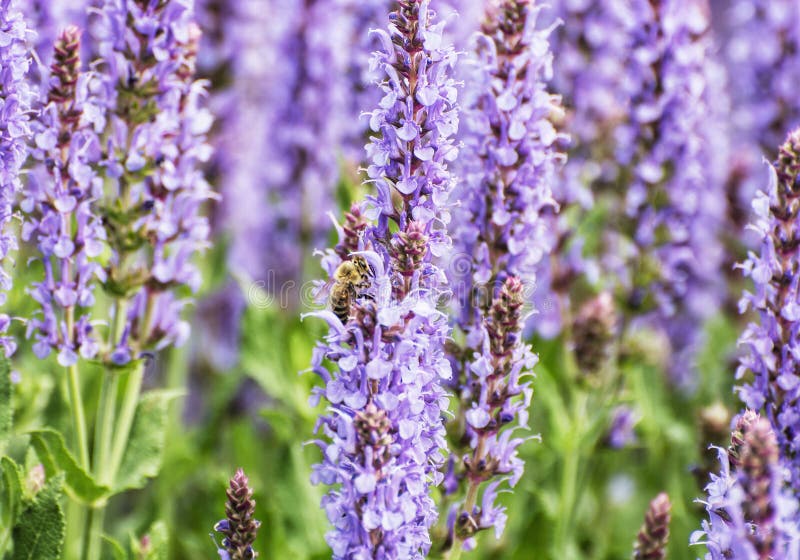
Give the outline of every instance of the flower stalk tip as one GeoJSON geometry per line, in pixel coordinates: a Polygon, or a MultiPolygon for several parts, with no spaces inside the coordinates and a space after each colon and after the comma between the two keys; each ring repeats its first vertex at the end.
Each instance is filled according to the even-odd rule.
{"type": "Polygon", "coordinates": [[[221,554],[225,551],[229,560],[251,560],[259,556],[253,547],[261,521],[255,520],[255,502],[252,489],[249,485],[249,480],[241,467],[231,479],[227,490],[226,517],[214,526],[214,530],[223,535],[221,554]]]}
{"type": "Polygon", "coordinates": [[[669,526],[671,519],[671,503],[666,493],[661,493],[651,501],[645,516],[645,521],[638,534],[633,556],[634,560],[663,560],[666,556],[667,547],[669,539],[669,526]]]}

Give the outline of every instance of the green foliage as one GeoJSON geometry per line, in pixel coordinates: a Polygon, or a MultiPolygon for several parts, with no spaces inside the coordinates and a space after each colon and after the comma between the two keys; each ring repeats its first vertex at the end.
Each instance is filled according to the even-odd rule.
{"type": "Polygon", "coordinates": [[[114,492],[120,492],[130,489],[141,488],[145,485],[148,479],[156,476],[161,468],[164,448],[168,415],[168,404],[183,393],[166,390],[159,390],[143,394],[138,404],[127,448],[114,484],[114,492]]]}
{"type": "Polygon", "coordinates": [[[13,531],[14,549],[12,560],[59,560],[65,533],[65,522],[64,515],[61,505],[63,476],[57,476],[49,481],[47,485],[30,501],[24,505],[13,531]]]}
{"type": "Polygon", "coordinates": [[[161,521],[157,521],[150,527],[141,539],[131,539],[131,548],[133,552],[133,557],[137,560],[168,560],[168,530],[166,524],[161,521]]]}
{"type": "Polygon", "coordinates": [[[111,558],[114,560],[129,560],[129,555],[118,541],[107,535],[104,535],[103,540],[104,545],[107,550],[106,555],[110,554],[111,558]]]}
{"type": "Polygon", "coordinates": [[[278,314],[276,309],[269,308],[263,309],[251,307],[246,311],[243,324],[242,369],[259,384],[264,392],[281,403],[284,409],[300,417],[306,426],[312,426],[318,413],[308,405],[308,398],[313,376],[309,374],[298,377],[298,373],[309,368],[311,350],[315,342],[316,319],[308,319],[303,322],[293,319],[287,319],[278,314]]]}
{"type": "Polygon", "coordinates": [[[10,363],[4,356],[0,358],[0,453],[1,455],[4,451],[11,433],[13,412],[11,400],[12,392],[12,387],[10,373],[10,363]]]}
{"type": "Polygon", "coordinates": [[[72,453],[68,450],[63,435],[51,429],[41,429],[29,433],[31,443],[44,467],[48,477],[54,476],[58,473],[64,473],[66,484],[69,494],[83,503],[90,504],[106,496],[110,489],[97,483],[92,476],[79,465],[72,453]]]}
{"type": "Polygon", "coordinates": [[[19,468],[9,457],[3,457],[0,461],[0,559],[11,548],[11,541],[12,531],[20,511],[23,494],[23,489],[19,468]]]}

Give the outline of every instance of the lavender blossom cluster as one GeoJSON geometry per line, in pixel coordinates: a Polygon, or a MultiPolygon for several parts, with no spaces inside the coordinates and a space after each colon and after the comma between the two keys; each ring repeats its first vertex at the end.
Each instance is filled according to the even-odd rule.
{"type": "Polygon", "coordinates": [[[46,105],[38,111],[32,155],[41,163],[34,168],[22,208],[28,213],[22,236],[36,243],[44,273],[43,280],[31,286],[31,294],[41,306],[41,314],[28,323],[28,335],[36,338],[35,352],[42,358],[55,348],[62,366],[73,366],[79,355],[87,359],[99,356],[106,362],[122,366],[147,352],[185,341],[189,326],[179,315],[186,302],[175,294],[182,285],[196,292],[201,279],[192,257],[206,247],[209,226],[200,209],[213,195],[200,170],[211,154],[205,136],[211,124],[211,114],[204,108],[205,84],[193,79],[199,29],[194,25],[190,1],[161,2],[106,0],[97,27],[101,60],[92,72],[81,69],[79,31],[68,27],[56,43],[46,105]],[[98,283],[114,304],[109,326],[108,347],[101,346],[91,315],[98,283]],[[108,247],[110,258],[102,255],[108,247]]]}
{"type": "MultiPolygon", "coordinates": [[[[255,278],[265,278],[267,271],[276,271],[278,285],[286,281],[303,279],[304,250],[298,250],[298,245],[309,249],[324,246],[329,223],[324,217],[333,207],[333,191],[339,175],[338,148],[344,136],[347,111],[346,83],[340,78],[346,74],[347,50],[340,47],[347,44],[350,33],[346,13],[334,2],[317,0],[313,2],[289,2],[279,7],[281,24],[275,30],[279,34],[274,45],[276,66],[271,68],[269,81],[278,80],[260,114],[255,115],[262,127],[255,144],[262,148],[254,174],[245,179],[255,184],[257,198],[270,206],[265,217],[260,204],[249,204],[240,198],[242,193],[234,191],[227,207],[233,214],[226,220],[236,228],[240,222],[255,224],[256,230],[247,235],[234,232],[233,265],[244,269],[255,278]]],[[[252,113],[239,114],[239,141],[253,123],[248,118],[252,113]]],[[[261,88],[264,84],[256,82],[253,87],[261,88]]]]}
{"type": "Polygon", "coordinates": [[[507,0],[488,10],[481,34],[476,38],[475,71],[468,81],[464,99],[463,164],[459,166],[464,181],[458,192],[462,205],[454,215],[455,254],[469,256],[468,270],[461,271],[461,262],[450,266],[451,283],[466,286],[458,301],[457,324],[463,342],[450,353],[457,376],[457,392],[465,408],[466,432],[470,450],[450,466],[468,487],[466,501],[454,522],[455,537],[470,546],[473,533],[493,526],[499,538],[505,523],[504,508],[494,503],[500,482],[507,480],[513,487],[522,475],[523,463],[516,451],[525,440],[516,430],[526,428],[532,388],[526,379],[537,359],[522,338],[525,316],[523,308],[536,281],[541,262],[553,249],[551,214],[558,208],[551,193],[557,168],[564,159],[558,148],[561,137],[551,121],[561,115],[560,99],[548,91],[552,60],[548,39],[552,29],[536,25],[541,6],[535,2],[507,0]],[[479,485],[491,481],[484,491],[482,505],[476,504],[479,485]]]}
{"type": "Polygon", "coordinates": [[[103,205],[113,256],[107,271],[110,287],[130,300],[121,331],[116,333],[111,358],[115,363],[125,363],[139,352],[182,343],[188,335],[188,324],[179,317],[186,302],[176,297],[175,288],[184,285],[194,292],[200,286],[200,276],[192,257],[208,246],[209,225],[200,209],[213,195],[200,169],[212,153],[205,136],[212,124],[211,113],[203,107],[206,83],[193,79],[200,31],[193,19],[193,3],[189,0],[124,2],[112,0],[103,5],[100,52],[109,65],[98,86],[103,88],[111,133],[106,148],[105,173],[111,184],[103,205]],[[141,242],[132,245],[124,238],[134,233],[141,242]]]}
{"type": "Polygon", "coordinates": [[[331,411],[319,423],[324,461],[315,467],[312,482],[335,486],[322,501],[333,527],[326,537],[335,558],[424,558],[431,545],[429,530],[438,517],[430,492],[441,480],[442,450],[446,447],[442,414],[448,402],[441,383],[452,375],[443,348],[449,332],[447,317],[436,308],[437,299],[446,287],[443,273],[432,261],[439,248],[448,246],[446,203],[454,182],[446,166],[458,152],[453,140],[458,124],[455,84],[451,76],[456,59],[453,49],[442,42],[443,25],[425,0],[401,0],[390,16],[388,31],[377,31],[383,47],[374,58],[384,77],[380,85],[384,95],[369,121],[375,134],[367,148],[371,162],[368,173],[378,193],[352,210],[336,251],[331,249],[322,261],[334,283],[342,281],[337,271],[367,262],[366,284],[351,296],[344,321],[329,311],[316,313],[331,325],[325,341],[315,350],[313,368],[326,384],[313,397],[327,399],[331,411]],[[360,250],[353,255],[342,249],[354,246],[360,250]]]}
{"type": "Polygon", "coordinates": [[[796,85],[800,79],[800,28],[797,24],[800,19],[800,5],[792,0],[737,0],[726,7],[727,25],[731,32],[726,47],[726,54],[730,69],[731,85],[737,106],[742,108],[733,115],[735,129],[743,136],[759,147],[762,153],[770,156],[775,146],[782,142],[787,131],[800,125],[800,103],[797,99],[796,85]]]}
{"type": "MultiPolygon", "coordinates": [[[[0,266],[0,304],[4,303],[6,298],[5,292],[11,288],[12,280],[8,272],[10,253],[17,248],[17,241],[10,229],[10,223],[14,215],[14,206],[16,198],[21,189],[20,172],[27,156],[27,144],[32,136],[32,130],[29,121],[29,113],[37,95],[25,80],[31,64],[29,44],[33,34],[23,19],[17,2],[13,0],[0,0],[0,266]]],[[[14,340],[4,335],[10,323],[10,317],[6,314],[0,314],[0,343],[6,355],[13,353],[16,347],[14,340]]]]}
{"type": "Polygon", "coordinates": [[[706,560],[723,560],[731,558],[797,558],[800,554],[800,532],[797,521],[800,514],[797,498],[784,486],[776,439],[769,422],[748,409],[737,419],[729,450],[718,448],[721,473],[711,475],[711,481],[706,488],[707,498],[703,501],[709,518],[703,521],[702,529],[692,534],[690,542],[707,547],[706,560]]]}
{"type": "MultiPolygon", "coordinates": [[[[34,47],[38,57],[45,64],[52,64],[53,49],[63,30],[70,25],[88,31],[90,16],[89,7],[97,8],[101,0],[24,0],[20,5],[29,26],[37,31],[34,47]]],[[[84,42],[84,57],[91,47],[84,42]]]]}
{"type": "Polygon", "coordinates": [[[751,309],[757,313],[759,320],[748,325],[738,342],[747,349],[736,376],[741,378],[752,372],[752,379],[739,389],[741,398],[748,407],[755,410],[764,410],[776,435],[782,462],[789,471],[793,488],[800,488],[800,383],[797,368],[798,360],[797,333],[800,322],[800,306],[798,302],[798,289],[800,285],[800,254],[798,250],[798,200],[800,196],[800,128],[791,133],[781,147],[776,161],[770,169],[770,181],[766,189],[758,193],[753,203],[755,220],[751,227],[760,237],[761,245],[758,251],[752,251],[742,266],[744,272],[753,282],[753,291],[745,293],[740,303],[741,311],[751,309]]]}
{"type": "Polygon", "coordinates": [[[604,186],[608,188],[619,176],[620,170],[613,157],[613,132],[626,118],[628,98],[618,79],[624,74],[630,38],[627,34],[613,31],[625,28],[632,15],[627,3],[610,1],[568,0],[553,5],[552,17],[561,22],[553,35],[553,51],[559,59],[554,69],[553,88],[562,95],[566,113],[564,127],[570,131],[571,137],[569,164],[563,167],[564,185],[558,193],[560,202],[576,202],[582,206],[590,206],[594,198],[593,193],[604,186]]]}
{"type": "Polygon", "coordinates": [[[226,70],[233,76],[233,88],[217,96],[223,129],[219,171],[224,197],[220,226],[231,234],[231,266],[251,278],[269,282],[274,290],[288,282],[300,283],[305,279],[305,254],[326,245],[330,224],[326,214],[333,210],[336,187],[342,175],[342,161],[360,161],[367,121],[359,113],[378,101],[364,82],[372,77],[367,58],[376,43],[367,30],[382,23],[389,6],[387,1],[328,0],[273,2],[266,11],[261,1],[239,0],[224,23],[222,33],[229,35],[237,53],[226,70]],[[242,147],[242,137],[253,139],[242,147]]]}
{"type": "Polygon", "coordinates": [[[21,238],[36,243],[37,259],[43,268],[43,279],[31,286],[29,292],[42,310],[28,321],[28,337],[35,337],[34,351],[39,358],[45,358],[54,348],[58,353],[58,362],[65,367],[73,366],[80,356],[87,359],[95,358],[99,345],[94,336],[90,311],[95,302],[95,285],[106,280],[105,272],[98,259],[105,247],[106,233],[94,206],[103,194],[102,179],[94,170],[102,159],[99,133],[105,123],[98,99],[89,92],[89,76],[81,70],[81,31],[71,25],[65,29],[55,43],[51,76],[46,102],[33,122],[34,144],[30,155],[39,163],[31,170],[21,206],[26,215],[21,238]]]}
{"type": "Polygon", "coordinates": [[[635,310],[653,309],[652,320],[669,335],[673,355],[671,369],[674,381],[680,386],[692,386],[692,358],[700,340],[703,321],[718,307],[721,293],[718,280],[723,254],[719,238],[724,211],[723,178],[715,172],[725,141],[721,128],[706,122],[713,115],[713,93],[718,90],[710,82],[716,75],[707,60],[711,59],[708,6],[702,3],[673,0],[655,3],[644,1],[636,2],[628,33],[632,38],[626,83],[630,90],[629,120],[616,130],[616,158],[626,170],[626,212],[631,222],[631,235],[636,251],[632,270],[637,273],[630,279],[628,305],[635,310]]]}

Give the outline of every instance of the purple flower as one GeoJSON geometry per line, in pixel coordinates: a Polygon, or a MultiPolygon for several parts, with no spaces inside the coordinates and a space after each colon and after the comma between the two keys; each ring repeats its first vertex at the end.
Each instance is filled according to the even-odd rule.
{"type": "MultiPolygon", "coordinates": [[[[52,61],[53,49],[64,28],[73,25],[84,30],[89,30],[89,7],[98,5],[101,0],[24,0],[22,4],[28,25],[36,31],[35,49],[40,60],[46,65],[50,65],[52,61]]],[[[84,57],[90,55],[91,41],[85,41],[82,47],[84,57]]],[[[46,66],[39,69],[44,72],[46,66]]]]}
{"type": "Polygon", "coordinates": [[[458,123],[455,86],[450,76],[456,59],[451,47],[442,46],[442,26],[425,0],[401,0],[390,17],[389,31],[378,31],[384,49],[376,54],[375,64],[386,76],[381,86],[384,96],[370,120],[376,135],[367,147],[372,162],[368,173],[378,192],[366,204],[353,208],[340,232],[340,245],[327,252],[322,262],[331,279],[320,292],[331,297],[334,310],[314,313],[329,323],[329,333],[315,351],[312,368],[326,384],[314,392],[313,402],[325,397],[331,411],[317,424],[324,461],[315,467],[312,482],[335,486],[321,502],[334,528],[325,536],[335,559],[423,559],[430,548],[429,530],[438,516],[429,489],[442,481],[444,430],[441,414],[448,401],[440,384],[452,374],[443,348],[449,333],[447,317],[435,307],[446,286],[444,276],[433,260],[439,249],[450,245],[446,230],[446,202],[454,183],[446,165],[457,152],[452,140],[458,123]],[[355,246],[359,249],[354,255],[346,252],[355,246]]]}
{"type": "Polygon", "coordinates": [[[55,43],[50,86],[47,92],[47,102],[33,122],[34,145],[30,148],[33,158],[39,162],[30,174],[22,207],[27,215],[22,231],[22,239],[35,243],[38,253],[37,259],[43,268],[43,279],[30,287],[29,292],[42,310],[28,321],[28,335],[35,338],[34,350],[41,359],[53,349],[57,350],[59,363],[65,367],[74,365],[79,356],[92,359],[99,350],[90,321],[90,310],[95,302],[95,282],[106,280],[104,270],[97,260],[105,248],[106,232],[94,206],[96,200],[102,196],[102,180],[93,169],[100,161],[100,142],[92,122],[88,118],[97,102],[90,93],[87,74],[82,73],[80,56],[81,32],[75,27],[67,27],[55,43]]]}
{"type": "Polygon", "coordinates": [[[558,98],[547,92],[552,60],[548,39],[551,30],[536,27],[540,6],[530,2],[506,0],[488,12],[481,34],[475,37],[474,71],[467,79],[464,107],[464,157],[460,159],[464,181],[458,193],[463,205],[453,213],[457,260],[451,263],[449,270],[459,306],[456,326],[464,333],[460,346],[452,345],[450,358],[458,374],[457,382],[469,447],[460,459],[468,495],[454,523],[455,537],[467,545],[476,531],[493,527],[499,537],[506,517],[493,502],[500,480],[514,486],[522,475],[523,463],[516,451],[525,440],[516,430],[527,428],[528,409],[533,391],[526,379],[537,359],[521,336],[525,317],[523,305],[529,298],[528,290],[534,286],[542,259],[551,251],[553,239],[548,233],[555,205],[551,188],[557,166],[563,158],[556,146],[561,139],[550,120],[559,110],[558,98]],[[491,480],[483,494],[483,505],[478,505],[478,488],[491,480]]]}
{"type": "Polygon", "coordinates": [[[612,415],[611,424],[606,440],[609,446],[616,449],[620,449],[634,444],[637,440],[635,433],[635,427],[639,420],[638,416],[634,410],[628,406],[619,406],[614,411],[612,415]]]}
{"type": "Polygon", "coordinates": [[[692,535],[690,543],[705,545],[708,551],[706,560],[724,560],[730,558],[795,558],[800,556],[800,532],[797,521],[799,511],[797,499],[784,487],[775,436],[768,421],[747,410],[739,417],[730,450],[718,449],[721,468],[720,475],[711,474],[711,481],[706,488],[708,498],[701,502],[705,505],[709,518],[703,521],[703,528],[692,535]]]}
{"type": "MultiPolygon", "coordinates": [[[[234,82],[230,91],[221,94],[222,134],[219,164],[224,197],[221,226],[231,233],[230,266],[254,279],[266,282],[268,292],[276,294],[283,288],[298,288],[308,275],[306,254],[325,246],[332,226],[327,214],[334,209],[334,192],[342,175],[342,162],[360,157],[366,123],[353,99],[366,100],[352,89],[364,90],[362,81],[368,73],[366,52],[360,48],[350,50],[353,43],[367,44],[368,29],[379,23],[376,12],[385,17],[389,2],[374,0],[363,2],[328,0],[278,2],[268,11],[259,0],[241,0],[234,3],[234,11],[224,29],[238,46],[229,66],[234,82]]],[[[290,303],[296,306],[299,289],[294,289],[290,303]]]]}
{"type": "Polygon", "coordinates": [[[464,107],[464,154],[459,162],[464,180],[462,196],[464,211],[456,215],[456,236],[466,253],[473,255],[472,282],[476,285],[490,284],[497,290],[507,276],[515,276],[527,284],[533,285],[538,264],[552,249],[552,237],[547,233],[552,221],[542,215],[555,209],[552,191],[555,173],[563,158],[558,146],[562,138],[551,121],[560,111],[559,99],[547,90],[547,81],[550,77],[552,60],[548,40],[551,29],[538,29],[536,23],[540,8],[531,2],[504,2],[488,18],[477,40],[477,68],[466,84],[464,107]]]}
{"type": "Polygon", "coordinates": [[[619,178],[620,169],[613,157],[612,133],[624,120],[627,113],[629,97],[620,78],[624,75],[629,51],[630,36],[623,32],[633,17],[629,3],[612,1],[567,0],[554,4],[553,15],[562,21],[553,35],[553,49],[557,62],[554,66],[553,88],[563,96],[566,113],[565,128],[569,130],[572,140],[567,164],[562,168],[564,184],[556,194],[560,202],[576,202],[585,208],[590,206],[600,185],[609,185],[619,178]]]}
{"type": "MultiPolygon", "coordinates": [[[[9,228],[16,196],[20,189],[19,173],[28,153],[27,144],[32,134],[28,115],[36,94],[25,81],[31,62],[30,45],[33,35],[23,20],[19,5],[11,0],[0,0],[0,265],[0,304],[5,302],[5,293],[11,286],[11,277],[6,271],[9,253],[17,248],[16,237],[9,228]]],[[[16,345],[12,337],[0,336],[0,344],[7,356],[14,352],[16,345]]],[[[3,313],[0,317],[0,335],[6,332],[11,318],[3,313]]]]}
{"type": "Polygon", "coordinates": [[[205,83],[193,80],[200,30],[193,21],[192,3],[187,0],[164,2],[105,0],[98,29],[101,40],[99,48],[105,62],[91,86],[103,97],[108,141],[101,164],[106,180],[105,195],[100,204],[112,252],[104,288],[118,301],[111,352],[115,362],[137,358],[141,352],[183,342],[188,335],[186,323],[179,318],[184,303],[171,292],[181,285],[195,291],[199,288],[200,274],[193,262],[193,256],[208,246],[209,225],[200,208],[213,195],[199,168],[212,154],[205,135],[213,122],[209,111],[204,108],[205,83]]]}
{"type": "Polygon", "coordinates": [[[798,220],[797,200],[800,195],[800,129],[791,133],[780,149],[778,158],[770,169],[770,182],[765,190],[757,194],[753,204],[755,220],[751,227],[761,239],[760,249],[751,253],[742,265],[745,275],[753,281],[754,291],[745,293],[740,303],[741,311],[751,309],[758,313],[759,320],[748,325],[738,342],[747,349],[737,374],[740,378],[751,371],[754,378],[739,389],[741,398],[748,407],[758,411],[763,409],[775,432],[783,461],[791,473],[793,488],[800,488],[800,416],[797,411],[800,404],[800,379],[797,369],[800,353],[797,343],[797,332],[800,325],[800,305],[797,300],[800,277],[800,258],[795,237],[798,220]]]}
{"type": "Polygon", "coordinates": [[[732,114],[735,129],[749,145],[756,145],[763,154],[772,154],[774,147],[782,141],[787,130],[791,130],[800,124],[800,105],[796,93],[796,85],[800,79],[800,28],[797,24],[800,19],[800,6],[794,0],[736,0],[728,6],[726,22],[729,34],[725,52],[730,69],[731,90],[738,109],[732,114]]]}
{"type": "Polygon", "coordinates": [[[645,520],[638,534],[634,547],[633,560],[662,560],[666,557],[669,538],[669,526],[671,518],[671,505],[668,495],[662,492],[651,501],[645,516],[645,520]]]}
{"type": "Polygon", "coordinates": [[[453,42],[456,48],[460,50],[470,48],[470,44],[476,33],[480,32],[481,25],[488,2],[467,0],[442,0],[437,7],[440,11],[440,16],[443,20],[448,21],[445,37],[453,42]]]}
{"type": "Polygon", "coordinates": [[[249,485],[249,481],[241,467],[231,479],[227,492],[226,511],[226,517],[214,525],[214,530],[224,535],[222,542],[222,548],[218,551],[221,557],[227,560],[251,560],[257,558],[258,554],[253,547],[260,524],[254,517],[256,504],[253,498],[253,491],[249,485]]]}
{"type": "Polygon", "coordinates": [[[391,235],[389,225],[393,221],[403,233],[419,226],[427,237],[431,255],[440,256],[452,244],[443,226],[448,223],[447,201],[456,181],[446,168],[459,154],[454,139],[459,124],[456,106],[456,83],[451,77],[457,57],[453,49],[442,45],[443,21],[435,21],[426,1],[404,2],[388,33],[382,29],[375,32],[382,42],[382,51],[378,51],[374,63],[384,71],[386,80],[379,85],[384,95],[377,108],[370,114],[370,128],[375,134],[366,148],[370,163],[367,172],[377,191],[377,195],[369,197],[368,217],[377,219],[377,226],[371,234],[382,242],[379,249],[383,252],[389,251],[391,235]],[[398,212],[393,203],[393,195],[400,196],[404,202],[398,212]]]}
{"type": "Polygon", "coordinates": [[[628,32],[632,38],[625,82],[631,93],[628,121],[615,130],[616,156],[630,177],[625,202],[627,217],[631,221],[629,233],[636,250],[631,271],[633,276],[628,289],[628,304],[639,313],[651,311],[649,321],[668,333],[672,346],[671,374],[678,386],[691,387],[693,383],[692,357],[701,335],[702,323],[719,305],[721,292],[718,279],[723,255],[719,235],[725,200],[721,167],[725,160],[725,137],[715,119],[717,69],[708,61],[710,54],[707,7],[698,2],[667,1],[654,4],[642,0],[636,3],[628,32]]]}

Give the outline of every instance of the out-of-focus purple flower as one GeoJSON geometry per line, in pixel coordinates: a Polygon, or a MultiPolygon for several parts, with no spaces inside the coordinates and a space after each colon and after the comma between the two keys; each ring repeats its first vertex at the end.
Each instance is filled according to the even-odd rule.
{"type": "Polygon", "coordinates": [[[206,248],[209,226],[200,209],[213,195],[199,167],[210,158],[211,150],[205,139],[213,119],[204,105],[205,83],[193,80],[199,35],[189,0],[173,0],[166,2],[106,0],[101,9],[102,19],[97,25],[103,62],[91,86],[102,96],[107,118],[107,140],[101,165],[106,179],[105,192],[101,205],[112,253],[104,287],[118,302],[110,360],[119,364],[139,357],[140,352],[182,342],[188,336],[188,326],[179,316],[184,303],[171,292],[183,285],[196,292],[201,277],[192,260],[196,253],[206,248]]]}
{"type": "MultiPolygon", "coordinates": [[[[20,189],[20,171],[28,153],[28,143],[32,133],[28,117],[36,94],[25,81],[31,62],[30,44],[34,36],[23,20],[19,4],[11,0],[0,0],[0,266],[0,306],[5,302],[5,293],[11,286],[11,277],[7,272],[9,253],[17,248],[16,237],[9,228],[16,197],[20,189]]],[[[12,354],[16,347],[14,340],[4,335],[10,322],[8,315],[0,314],[0,343],[6,355],[12,354]]]]}
{"type": "Polygon", "coordinates": [[[295,306],[300,284],[307,278],[308,253],[325,246],[332,227],[327,214],[334,209],[334,194],[341,175],[342,162],[360,157],[367,121],[358,114],[366,107],[356,107],[352,100],[362,98],[363,80],[368,74],[367,56],[362,48],[351,49],[352,44],[368,45],[368,28],[383,22],[375,14],[385,15],[389,3],[382,1],[353,2],[349,0],[280,1],[265,10],[263,1],[239,1],[228,24],[230,33],[238,38],[239,46],[229,68],[235,83],[223,102],[223,142],[220,151],[220,169],[224,200],[221,226],[231,232],[231,267],[256,280],[266,281],[268,292],[278,294],[282,288],[293,287],[291,304],[295,306]],[[242,137],[251,139],[242,148],[242,137]]]}
{"type": "Polygon", "coordinates": [[[514,276],[533,287],[537,266],[552,248],[553,237],[547,231],[552,222],[542,215],[556,207],[551,192],[556,170],[564,158],[557,145],[563,138],[551,122],[561,111],[559,99],[547,90],[552,61],[548,40],[551,29],[538,29],[536,23],[541,7],[532,2],[503,2],[487,18],[477,42],[477,68],[466,84],[464,106],[464,155],[460,160],[463,189],[459,193],[464,211],[458,213],[455,229],[460,248],[473,258],[471,283],[499,288],[507,277],[514,276]]]}
{"type": "MultiPolygon", "coordinates": [[[[624,87],[625,66],[631,39],[626,27],[632,18],[630,2],[567,0],[546,6],[542,15],[544,19],[553,21],[552,49],[554,54],[552,89],[563,97],[564,117],[556,119],[556,126],[570,135],[567,163],[559,169],[559,176],[553,187],[553,195],[560,207],[560,213],[550,226],[557,248],[548,263],[540,272],[534,300],[538,313],[532,327],[538,335],[551,339],[561,332],[570,316],[569,305],[574,300],[573,287],[580,280],[605,291],[612,287],[616,271],[603,270],[604,274],[599,276],[598,257],[604,253],[619,254],[608,246],[612,238],[601,244],[600,255],[586,253],[585,246],[597,247],[597,239],[586,240],[578,227],[587,213],[607,204],[604,199],[614,197],[613,207],[620,207],[618,187],[623,172],[614,155],[614,130],[624,122],[629,105],[630,94],[624,87]]],[[[609,237],[609,227],[603,235],[609,237]]]]}
{"type": "Polygon", "coordinates": [[[758,313],[759,321],[748,325],[738,342],[749,350],[742,358],[737,376],[741,377],[751,371],[754,379],[740,388],[740,396],[747,406],[757,411],[763,409],[775,431],[785,466],[790,469],[793,488],[800,488],[800,378],[796,369],[800,361],[800,350],[797,343],[797,333],[800,326],[800,305],[797,300],[800,287],[800,253],[797,246],[796,230],[800,217],[798,213],[798,199],[800,195],[800,128],[791,133],[780,149],[777,160],[770,168],[770,182],[765,190],[757,194],[753,204],[755,222],[750,226],[761,239],[760,250],[751,252],[742,266],[745,275],[753,281],[754,291],[745,293],[740,303],[741,310],[752,309],[758,313]]]}
{"type": "Polygon", "coordinates": [[[713,119],[716,88],[712,81],[720,78],[709,63],[708,6],[702,1],[675,0],[653,3],[642,0],[633,4],[634,14],[628,32],[632,37],[625,81],[631,92],[631,106],[626,123],[616,129],[616,156],[630,177],[625,200],[626,212],[632,223],[630,232],[637,251],[631,270],[628,303],[638,313],[652,311],[650,320],[667,333],[672,345],[671,377],[680,387],[691,387],[694,379],[692,359],[701,334],[704,320],[718,308],[722,291],[718,280],[723,255],[719,235],[725,200],[718,150],[725,154],[725,138],[713,119]]]}
{"type": "Polygon", "coordinates": [[[738,109],[732,113],[734,127],[750,144],[759,147],[763,155],[771,155],[775,146],[780,144],[786,132],[800,125],[800,103],[796,91],[800,75],[800,5],[793,0],[733,0],[727,8],[729,38],[725,50],[731,71],[731,90],[738,109]]]}
{"type": "Polygon", "coordinates": [[[97,109],[96,102],[89,90],[88,75],[82,72],[80,55],[81,31],[72,25],[62,32],[55,44],[49,89],[46,102],[33,122],[34,144],[31,148],[32,157],[39,162],[30,174],[22,207],[27,215],[22,231],[22,239],[35,242],[38,251],[37,258],[43,269],[43,279],[33,284],[29,292],[42,310],[28,321],[28,336],[35,337],[34,352],[43,359],[55,348],[61,366],[73,366],[79,357],[92,358],[98,353],[98,344],[90,320],[90,311],[95,301],[95,282],[106,280],[104,270],[97,260],[105,248],[106,233],[100,218],[95,212],[94,204],[102,195],[102,179],[95,171],[101,156],[99,140],[90,116],[97,109]]]}
{"type": "Polygon", "coordinates": [[[488,0],[442,0],[437,8],[440,10],[440,17],[448,23],[445,37],[452,41],[457,49],[462,50],[470,48],[470,42],[481,29],[481,24],[485,16],[486,9],[491,1],[488,0]]]}
{"type": "Polygon", "coordinates": [[[800,531],[797,523],[798,501],[784,485],[775,436],[768,421],[747,410],[738,420],[730,450],[718,449],[721,468],[720,475],[711,474],[711,481],[706,488],[707,498],[703,501],[709,518],[703,521],[703,529],[692,534],[690,543],[705,545],[708,551],[706,560],[725,560],[731,558],[763,559],[772,558],[797,558],[800,554],[800,531]]]}
{"type": "Polygon", "coordinates": [[[324,397],[330,405],[330,413],[320,419],[318,444],[323,451],[323,462],[315,467],[311,481],[335,486],[322,501],[333,529],[325,536],[335,559],[423,559],[431,546],[429,529],[438,517],[429,489],[442,481],[444,430],[441,414],[448,400],[440,384],[452,374],[443,348],[449,333],[447,317],[435,307],[446,286],[443,272],[433,262],[439,248],[448,246],[446,202],[454,183],[446,167],[457,151],[452,140],[458,123],[455,86],[451,77],[456,56],[451,47],[442,44],[443,24],[438,21],[427,0],[400,0],[390,16],[388,31],[376,31],[383,47],[373,62],[383,72],[381,107],[370,115],[372,128],[377,134],[367,147],[372,162],[368,172],[378,191],[366,204],[352,209],[344,227],[339,228],[340,244],[322,260],[331,280],[322,293],[347,291],[344,308],[314,313],[329,323],[329,333],[314,354],[312,368],[326,384],[314,392],[312,403],[324,397]],[[355,245],[360,250],[353,255],[346,252],[355,245]]]}
{"type": "Polygon", "coordinates": [[[556,194],[560,203],[575,202],[584,207],[590,207],[597,189],[610,185],[619,178],[620,170],[614,159],[613,132],[625,119],[629,99],[621,78],[625,73],[625,62],[629,54],[630,36],[624,31],[632,16],[629,3],[612,1],[567,0],[553,4],[552,17],[562,21],[553,35],[553,51],[558,61],[554,66],[553,89],[562,95],[566,113],[563,127],[570,132],[571,139],[568,163],[563,168],[563,182],[556,194]]]}
{"type": "Polygon", "coordinates": [[[584,374],[591,374],[596,373],[603,369],[608,362],[612,353],[614,340],[617,335],[617,315],[613,299],[610,293],[604,292],[596,297],[587,301],[579,310],[572,324],[572,330],[573,350],[577,364],[584,374]]]}
{"type": "MultiPolygon", "coordinates": [[[[99,4],[100,0],[25,0],[20,3],[24,10],[26,20],[31,28],[36,30],[35,49],[40,60],[46,65],[51,65],[54,46],[63,29],[71,25],[76,26],[83,31],[87,31],[89,20],[88,8],[99,4]]],[[[91,54],[85,51],[86,47],[81,47],[84,49],[83,56],[91,54]]]]}
{"type": "Polygon", "coordinates": [[[630,445],[634,444],[637,440],[635,433],[635,427],[639,420],[637,413],[630,406],[619,406],[614,411],[611,418],[611,424],[606,439],[609,446],[616,449],[621,449],[630,445]]]}
{"type": "Polygon", "coordinates": [[[467,544],[476,530],[494,527],[499,536],[505,516],[490,513],[500,511],[486,501],[496,484],[485,488],[482,507],[477,504],[479,486],[491,480],[508,480],[513,487],[522,474],[523,464],[516,451],[525,440],[516,433],[518,428],[527,428],[528,409],[533,391],[526,379],[537,359],[521,337],[525,319],[523,308],[535,283],[538,266],[554,245],[548,230],[552,223],[544,214],[555,209],[551,184],[563,155],[558,150],[559,135],[550,120],[560,112],[559,99],[547,91],[552,59],[548,39],[551,30],[538,27],[539,3],[516,0],[507,0],[492,7],[475,42],[474,72],[468,77],[464,105],[464,156],[459,160],[464,181],[457,194],[462,206],[454,212],[455,259],[449,270],[458,305],[457,326],[464,333],[462,345],[452,345],[451,360],[458,374],[457,382],[470,448],[461,459],[468,496],[455,522],[455,537],[467,544]]]}

